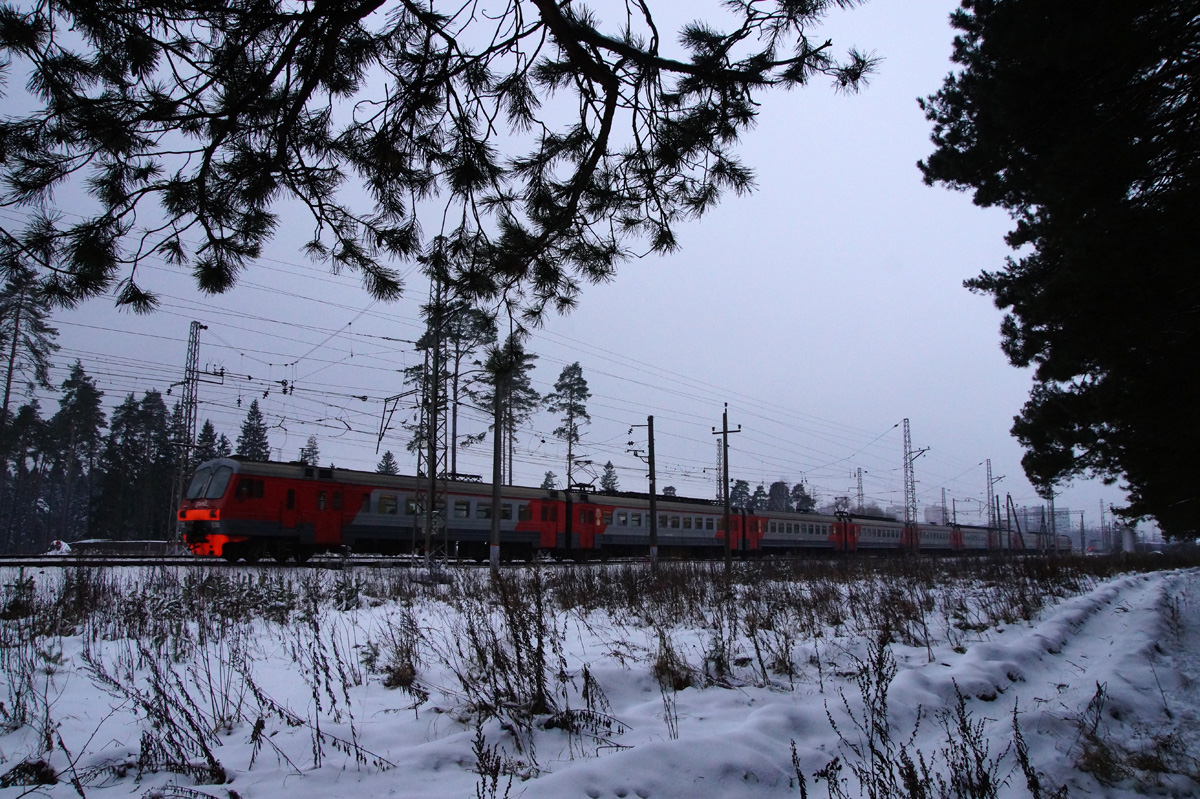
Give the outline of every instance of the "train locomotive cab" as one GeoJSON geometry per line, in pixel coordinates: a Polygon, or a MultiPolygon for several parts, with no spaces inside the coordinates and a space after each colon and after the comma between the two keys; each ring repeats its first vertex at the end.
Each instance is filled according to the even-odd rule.
{"type": "Polygon", "coordinates": [[[317,468],[304,465],[244,460],[235,457],[207,461],[198,467],[182,500],[177,517],[183,528],[183,540],[195,555],[253,562],[265,556],[280,561],[293,558],[302,563],[315,552],[336,549],[342,544],[345,518],[344,500],[348,491],[354,491],[357,499],[369,489],[339,482],[334,478],[333,469],[317,468]]]}
{"type": "Polygon", "coordinates": [[[183,528],[183,541],[195,555],[225,557],[232,554],[238,544],[247,540],[246,536],[232,537],[223,533],[221,523],[221,512],[225,503],[224,499],[233,484],[237,463],[222,459],[201,464],[193,476],[185,492],[177,517],[183,528]]]}

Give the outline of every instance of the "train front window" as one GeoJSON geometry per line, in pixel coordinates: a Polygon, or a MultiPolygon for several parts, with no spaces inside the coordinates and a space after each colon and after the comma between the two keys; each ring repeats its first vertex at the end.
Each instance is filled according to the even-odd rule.
{"type": "Polygon", "coordinates": [[[187,499],[197,499],[202,497],[205,489],[212,475],[213,469],[209,467],[204,467],[197,470],[193,477],[185,495],[187,499]]]}
{"type": "Polygon", "coordinates": [[[219,466],[215,468],[207,467],[199,469],[194,476],[188,488],[186,499],[218,499],[223,496],[233,475],[233,470],[227,466],[219,466]]]}

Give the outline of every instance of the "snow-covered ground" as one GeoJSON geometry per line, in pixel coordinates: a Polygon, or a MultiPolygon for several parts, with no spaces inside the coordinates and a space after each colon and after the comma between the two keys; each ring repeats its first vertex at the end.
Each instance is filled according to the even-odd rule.
{"type": "Polygon", "coordinates": [[[936,582],[859,573],[849,579],[785,580],[775,576],[740,581],[730,597],[713,568],[657,589],[640,567],[593,567],[565,590],[559,569],[517,570],[501,591],[476,570],[417,585],[408,570],[341,572],[306,570],[120,570],[102,574],[53,569],[26,575],[5,571],[0,645],[0,796],[322,798],[333,796],[522,797],[1046,796],[1200,796],[1200,569],[1121,574],[1104,580],[1076,575],[1043,594],[1003,572],[942,575],[936,582]],[[29,785],[39,773],[58,784],[29,785]]]}

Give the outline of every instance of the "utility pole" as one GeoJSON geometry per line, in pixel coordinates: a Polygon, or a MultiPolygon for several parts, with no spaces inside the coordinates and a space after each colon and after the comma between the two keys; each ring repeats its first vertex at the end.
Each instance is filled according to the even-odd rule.
{"type": "MultiPolygon", "coordinates": [[[[732,567],[732,558],[731,537],[732,539],[729,488],[728,434],[741,432],[741,427],[739,423],[737,430],[731,431],[728,425],[728,404],[725,403],[723,415],[722,428],[720,432],[722,449],[722,474],[724,522],[724,549],[725,571],[727,580],[731,577],[732,567]]],[[[718,432],[714,426],[712,434],[717,436],[718,432]]]]}
{"type": "MultiPolygon", "coordinates": [[[[654,438],[654,418],[651,414],[647,418],[648,444],[647,460],[649,471],[648,479],[649,483],[649,555],[652,568],[656,568],[658,556],[657,501],[654,438]]],[[[639,450],[631,450],[636,457],[641,457],[639,450]]],[[[633,425],[632,427],[641,427],[641,425],[633,425]]],[[[630,446],[634,442],[630,441],[630,446]]]]}
{"type": "Polygon", "coordinates": [[[988,507],[988,526],[989,530],[998,528],[998,521],[993,511],[994,501],[994,496],[992,470],[990,458],[986,460],[987,497],[988,507]]]}
{"type": "Polygon", "coordinates": [[[857,470],[857,512],[862,515],[864,508],[863,472],[863,470],[860,466],[857,470]]]}
{"type": "Polygon", "coordinates": [[[422,408],[425,422],[426,444],[426,481],[418,492],[418,503],[424,515],[424,553],[427,567],[433,567],[433,536],[435,529],[445,527],[446,521],[439,513],[439,499],[443,507],[445,502],[444,487],[441,481],[444,477],[445,450],[440,439],[444,432],[441,424],[442,400],[440,389],[442,378],[442,328],[444,321],[445,307],[441,284],[435,279],[431,288],[429,331],[432,339],[426,353],[427,367],[422,408]]]}
{"type": "MultiPolygon", "coordinates": [[[[504,465],[503,461],[504,449],[503,428],[505,406],[504,399],[511,377],[510,364],[500,363],[501,369],[493,375],[493,447],[491,509],[489,552],[489,561],[491,574],[494,579],[499,577],[502,509],[501,484],[503,480],[504,465]]],[[[506,352],[505,357],[509,357],[512,352],[506,352]]]]}
{"type": "Polygon", "coordinates": [[[1057,554],[1058,548],[1058,543],[1056,531],[1056,522],[1055,501],[1053,489],[1051,489],[1050,496],[1048,500],[1050,513],[1050,534],[1054,550],[1057,554]]]}

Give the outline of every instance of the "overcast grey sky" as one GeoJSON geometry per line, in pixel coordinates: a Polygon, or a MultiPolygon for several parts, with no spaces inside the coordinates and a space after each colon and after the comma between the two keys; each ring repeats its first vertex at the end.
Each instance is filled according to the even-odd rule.
{"type": "MultiPolygon", "coordinates": [[[[622,489],[645,490],[645,469],[626,449],[645,448],[644,429],[629,429],[655,415],[660,486],[675,485],[681,495],[715,495],[716,437],[724,402],[741,433],[731,437],[730,473],[752,483],[806,480],[824,500],[855,492],[855,469],[863,468],[866,499],[884,506],[903,502],[901,420],[910,419],[914,449],[929,448],[914,464],[922,504],[940,504],[943,487],[968,522],[986,492],[985,459],[991,458],[997,491],[1020,505],[1039,503],[1020,468],[1020,448],[1007,432],[1030,387],[1030,375],[1008,365],[997,344],[1000,315],[988,298],[967,293],[961,281],[1004,264],[1007,215],[974,207],[968,196],[925,186],[914,163],[930,153],[929,128],[915,100],[936,90],[950,67],[952,0],[879,1],[832,15],[822,30],[840,51],[854,44],[885,59],[869,87],[859,95],[838,95],[821,80],[800,92],[764,94],[758,126],[743,139],[742,158],[757,173],[757,190],[746,198],[729,197],[703,221],[680,227],[679,253],[626,263],[612,283],[585,289],[579,309],[535,332],[529,347],[539,355],[534,387],[546,393],[564,365],[579,360],[594,395],[580,457],[616,464],[622,489]]],[[[384,398],[404,392],[399,370],[420,360],[409,343],[422,332],[415,312],[428,287],[413,271],[406,300],[389,305],[372,302],[352,276],[332,276],[299,253],[307,232],[283,227],[271,254],[230,293],[212,300],[165,267],[138,275],[141,283],[162,293],[163,309],[147,318],[116,312],[106,298],[56,316],[62,346],[55,381],[77,357],[115,404],[129,392],[166,388],[182,376],[190,320],[208,325],[201,338],[201,364],[226,371],[225,383],[201,385],[199,415],[234,440],[251,398],[259,399],[279,458],[295,459],[310,433],[318,436],[322,461],[353,468],[374,469],[384,398]],[[277,381],[287,379],[298,387],[285,397],[277,381]]],[[[518,482],[538,484],[547,469],[563,476],[565,449],[549,434],[557,423],[544,412],[522,434],[517,456],[518,482]]],[[[1091,526],[1103,504],[1121,502],[1120,490],[1089,481],[1066,488],[1057,504],[1084,511],[1091,526]]],[[[379,450],[390,449],[411,469],[398,422],[414,412],[402,402],[379,450]]],[[[489,446],[461,454],[459,471],[490,474],[489,446]]],[[[717,4],[676,2],[673,10],[701,16],[717,4]]],[[[482,430],[484,415],[467,409],[462,432],[482,430]]]]}

